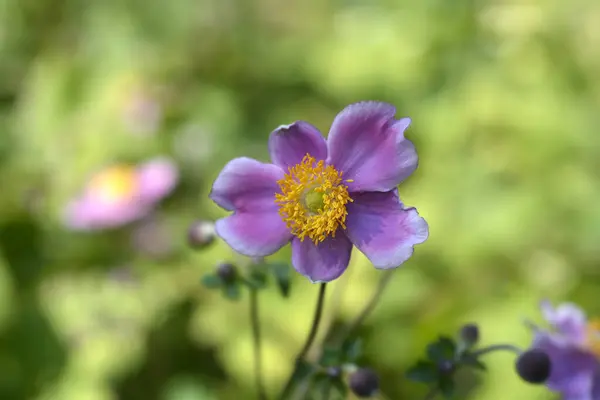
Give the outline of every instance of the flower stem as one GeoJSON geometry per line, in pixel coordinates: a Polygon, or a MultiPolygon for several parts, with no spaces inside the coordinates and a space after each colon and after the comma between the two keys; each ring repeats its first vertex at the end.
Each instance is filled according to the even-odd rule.
{"type": "Polygon", "coordinates": [[[326,288],[326,283],[323,283],[320,285],[318,298],[314,316],[310,332],[304,346],[297,356],[295,360],[302,360],[304,359],[313,343],[316,336],[322,315],[325,296],[326,288]]]}
{"type": "Polygon", "coordinates": [[[438,388],[436,387],[434,387],[426,394],[423,400],[434,400],[438,393],[438,388]]]}
{"type": "Polygon", "coordinates": [[[323,311],[326,289],[326,283],[321,283],[318,296],[317,303],[310,331],[306,341],[304,345],[298,354],[295,359],[295,367],[286,384],[279,399],[284,400],[290,399],[289,398],[294,385],[294,378],[300,365],[305,358],[313,343],[317,333],[323,311]]]}
{"type": "Polygon", "coordinates": [[[321,395],[321,400],[329,400],[330,395],[330,391],[331,387],[328,385],[324,385],[321,395]]]}
{"type": "Polygon", "coordinates": [[[348,325],[340,337],[340,342],[342,342],[356,330],[367,318],[376,307],[381,297],[387,286],[391,280],[391,277],[394,270],[390,269],[382,272],[377,287],[368,303],[365,306],[359,315],[351,322],[348,325]]]}
{"type": "Polygon", "coordinates": [[[486,354],[497,351],[508,351],[516,353],[517,355],[521,354],[522,350],[515,346],[508,344],[498,344],[496,345],[492,345],[478,350],[469,354],[473,357],[479,357],[486,354]]]}
{"type": "Polygon", "coordinates": [[[259,321],[258,304],[258,291],[255,289],[250,289],[250,313],[253,338],[254,360],[254,367],[256,387],[259,400],[266,400],[267,398],[262,378],[261,334],[259,321]]]}

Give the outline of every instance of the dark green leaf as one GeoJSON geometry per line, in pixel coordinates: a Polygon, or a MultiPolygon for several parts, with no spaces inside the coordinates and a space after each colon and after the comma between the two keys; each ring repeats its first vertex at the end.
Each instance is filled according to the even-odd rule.
{"type": "Polygon", "coordinates": [[[452,377],[450,376],[442,376],[438,384],[439,389],[443,396],[447,399],[449,399],[453,397],[454,393],[455,385],[452,377]]]}
{"type": "Polygon", "coordinates": [[[223,286],[223,290],[225,297],[229,299],[229,300],[236,301],[240,299],[241,295],[240,284],[239,286],[238,282],[234,282],[223,286]]]}
{"type": "Polygon", "coordinates": [[[318,373],[313,378],[311,382],[312,391],[315,399],[332,400],[344,400],[347,395],[347,388],[342,379],[338,377],[336,378],[330,376],[324,373],[318,373]]]}
{"type": "Polygon", "coordinates": [[[437,367],[434,363],[427,361],[420,360],[406,372],[406,377],[411,380],[416,382],[427,383],[432,383],[437,381],[439,376],[437,367]]]}
{"type": "Polygon", "coordinates": [[[348,395],[348,389],[346,385],[342,379],[340,378],[332,378],[331,382],[332,384],[332,393],[333,395],[331,400],[336,399],[339,397],[339,399],[346,399],[348,395]]]}
{"type": "Polygon", "coordinates": [[[319,361],[319,364],[324,367],[337,366],[341,364],[343,360],[343,353],[339,348],[335,347],[325,347],[319,361]]]}
{"type": "Polygon", "coordinates": [[[207,274],[202,277],[201,281],[204,286],[211,289],[217,288],[221,286],[222,286],[222,281],[217,275],[211,274],[207,274]]]}
{"type": "Polygon", "coordinates": [[[297,382],[301,381],[305,379],[314,372],[315,368],[313,365],[305,361],[298,361],[292,377],[293,379],[292,380],[297,382]]]}
{"type": "Polygon", "coordinates": [[[344,343],[342,347],[342,351],[344,355],[344,361],[353,362],[357,360],[360,356],[362,352],[362,340],[359,338],[355,338],[357,339],[348,340],[344,343]]]}
{"type": "Polygon", "coordinates": [[[279,289],[281,293],[284,297],[288,297],[289,295],[291,283],[290,278],[291,277],[289,264],[281,263],[274,263],[269,265],[274,276],[279,289]]]}
{"type": "Polygon", "coordinates": [[[485,365],[478,358],[474,356],[469,353],[464,353],[461,358],[459,363],[465,366],[477,369],[484,371],[487,369],[485,365]]]}
{"type": "Polygon", "coordinates": [[[452,339],[447,337],[441,336],[437,341],[432,343],[428,345],[427,350],[427,354],[430,361],[436,362],[440,362],[448,360],[454,360],[456,347],[455,343],[452,339]]]}
{"type": "Polygon", "coordinates": [[[282,394],[280,398],[285,399],[290,398],[294,390],[297,386],[305,381],[307,377],[314,373],[315,367],[311,364],[305,361],[297,361],[295,364],[295,368],[289,382],[284,389],[282,394]]]}
{"type": "Polygon", "coordinates": [[[40,227],[33,218],[26,216],[19,217],[15,215],[15,219],[0,225],[0,249],[2,249],[2,255],[11,274],[11,279],[20,291],[35,287],[41,273],[45,267],[43,243],[43,233],[40,227]]]}
{"type": "Polygon", "coordinates": [[[250,274],[246,282],[251,288],[259,290],[265,288],[267,284],[267,276],[263,269],[258,267],[255,267],[250,274]]]}
{"type": "Polygon", "coordinates": [[[320,372],[315,374],[314,374],[312,378],[311,379],[311,384],[313,388],[319,389],[323,386],[326,385],[329,380],[329,376],[325,373],[324,372],[320,372]]]}

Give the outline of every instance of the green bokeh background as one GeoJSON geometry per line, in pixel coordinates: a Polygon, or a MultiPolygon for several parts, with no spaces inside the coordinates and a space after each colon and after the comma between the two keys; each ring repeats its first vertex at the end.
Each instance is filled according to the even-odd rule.
{"type": "MultiPolygon", "coordinates": [[[[484,344],[509,341],[526,347],[531,337],[521,320],[539,320],[538,299],[577,301],[592,315],[599,313],[600,169],[600,3],[589,0],[564,1],[386,0],[100,0],[0,0],[0,398],[52,400],[233,400],[254,398],[251,342],[246,299],[232,304],[199,284],[199,278],[221,261],[245,262],[220,242],[204,252],[193,252],[186,247],[186,227],[196,218],[215,219],[226,214],[206,199],[213,179],[228,160],[241,155],[267,160],[266,137],[276,126],[303,118],[326,132],[335,115],[347,104],[364,99],[388,100],[414,121],[407,135],[416,145],[421,159],[417,172],[399,188],[405,204],[417,207],[430,224],[430,237],[396,275],[383,300],[361,331],[366,341],[362,363],[380,371],[387,399],[412,400],[424,395],[424,387],[408,382],[402,374],[439,333],[453,333],[463,322],[479,322],[484,344]],[[180,186],[148,220],[114,231],[83,234],[67,230],[60,220],[64,208],[93,172],[110,163],[143,161],[162,154],[174,158],[181,170],[180,186]]],[[[318,289],[296,273],[290,298],[283,301],[273,287],[261,295],[266,382],[270,392],[277,392],[290,370],[292,357],[304,340],[318,289]]],[[[490,400],[554,398],[543,388],[524,385],[512,371],[512,355],[489,355],[489,374],[462,376],[458,399],[490,400]]],[[[355,251],[348,273],[329,290],[327,320],[342,322],[356,315],[375,287],[379,274],[355,251]]],[[[284,249],[272,259],[289,260],[289,249],[284,249]]]]}

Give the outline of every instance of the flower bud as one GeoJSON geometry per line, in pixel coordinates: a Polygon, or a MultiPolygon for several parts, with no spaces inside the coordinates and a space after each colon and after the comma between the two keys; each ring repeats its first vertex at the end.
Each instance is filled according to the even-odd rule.
{"type": "Polygon", "coordinates": [[[465,324],[461,329],[459,333],[459,339],[463,342],[465,346],[470,347],[474,346],[478,342],[479,338],[479,329],[477,325],[472,323],[470,324],[465,324]]]}
{"type": "Polygon", "coordinates": [[[213,223],[208,221],[200,220],[195,222],[188,228],[188,244],[193,248],[197,249],[201,249],[206,247],[214,242],[216,236],[213,223]]]}
{"type": "Polygon", "coordinates": [[[337,367],[331,367],[327,368],[327,375],[332,378],[339,378],[342,374],[342,369],[343,368],[335,366],[337,367]]]}
{"type": "Polygon", "coordinates": [[[349,386],[352,392],[357,396],[361,398],[365,398],[373,396],[377,392],[379,388],[379,378],[375,371],[371,369],[367,368],[360,368],[350,375],[349,380],[349,386]]]}
{"type": "Polygon", "coordinates": [[[235,280],[237,276],[237,272],[236,268],[233,264],[229,263],[222,263],[217,266],[217,275],[221,278],[223,282],[227,283],[231,283],[235,280]]]}
{"type": "Polygon", "coordinates": [[[550,376],[552,367],[550,357],[544,352],[538,349],[534,349],[522,353],[518,358],[516,362],[516,370],[519,376],[525,381],[534,384],[540,384],[545,382],[550,376]]]}

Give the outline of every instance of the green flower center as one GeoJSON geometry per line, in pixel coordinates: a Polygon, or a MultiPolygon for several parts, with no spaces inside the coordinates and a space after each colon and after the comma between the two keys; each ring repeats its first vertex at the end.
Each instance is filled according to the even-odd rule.
{"type": "Polygon", "coordinates": [[[315,214],[323,210],[324,206],[324,193],[314,190],[316,189],[311,189],[305,194],[304,199],[305,204],[309,211],[315,214]]]}

